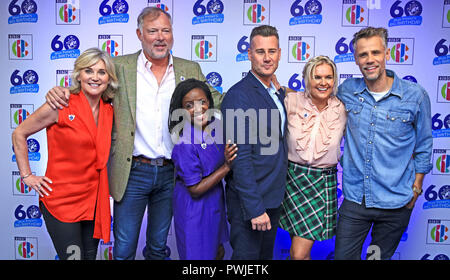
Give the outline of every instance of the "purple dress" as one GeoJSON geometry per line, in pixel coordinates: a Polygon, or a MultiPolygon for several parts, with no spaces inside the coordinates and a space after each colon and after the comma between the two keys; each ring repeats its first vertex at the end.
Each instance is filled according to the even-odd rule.
{"type": "Polygon", "coordinates": [[[215,259],[219,244],[227,242],[229,238],[228,225],[226,220],[223,185],[221,181],[201,196],[197,198],[192,198],[187,188],[198,183],[205,177],[211,174],[224,163],[224,145],[216,144],[211,136],[195,128],[190,124],[184,125],[184,134],[180,137],[180,141],[173,147],[172,158],[175,166],[176,180],[173,195],[173,209],[175,232],[178,252],[181,260],[211,260],[215,259]]]}

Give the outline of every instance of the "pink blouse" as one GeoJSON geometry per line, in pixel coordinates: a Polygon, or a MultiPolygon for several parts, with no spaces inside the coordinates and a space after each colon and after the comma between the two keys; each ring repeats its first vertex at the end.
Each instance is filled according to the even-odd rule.
{"type": "Polygon", "coordinates": [[[340,145],[346,122],[346,114],[344,105],[337,97],[331,96],[328,101],[328,104],[321,113],[312,102],[311,98],[307,97],[303,92],[292,92],[287,94],[285,101],[288,119],[288,130],[287,134],[288,148],[288,159],[299,164],[322,168],[333,166],[337,164],[340,156],[340,145]]]}

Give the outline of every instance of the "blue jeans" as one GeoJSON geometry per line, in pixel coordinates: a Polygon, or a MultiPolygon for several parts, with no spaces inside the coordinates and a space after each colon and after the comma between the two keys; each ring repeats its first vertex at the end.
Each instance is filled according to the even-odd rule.
{"type": "Polygon", "coordinates": [[[156,166],[136,161],[133,160],[126,190],[122,200],[119,202],[114,202],[114,222],[113,226],[114,234],[114,244],[113,255],[115,260],[131,260],[135,258],[138,239],[144,213],[147,206],[147,218],[146,245],[143,253],[145,259],[166,259],[166,243],[172,217],[172,198],[174,183],[174,168],[172,163],[165,166],[156,166]]]}
{"type": "MultiPolygon", "coordinates": [[[[367,208],[363,198],[362,205],[348,200],[344,200],[339,210],[339,215],[335,245],[335,260],[357,260],[361,259],[362,248],[365,240],[370,229],[373,226],[371,235],[372,239],[369,247],[371,252],[379,254],[379,256],[369,255],[376,259],[389,260],[394,253],[409,222],[412,210],[405,207],[394,209],[367,208]],[[371,247],[373,245],[377,246],[371,247]]],[[[367,258],[370,258],[368,253],[367,258]]]]}
{"type": "Polygon", "coordinates": [[[244,220],[242,213],[243,210],[239,198],[236,193],[228,188],[226,193],[228,217],[230,224],[230,243],[233,249],[231,260],[272,260],[273,256],[273,252],[281,210],[281,207],[266,210],[271,222],[271,231],[262,231],[252,230],[251,220],[244,220]]]}

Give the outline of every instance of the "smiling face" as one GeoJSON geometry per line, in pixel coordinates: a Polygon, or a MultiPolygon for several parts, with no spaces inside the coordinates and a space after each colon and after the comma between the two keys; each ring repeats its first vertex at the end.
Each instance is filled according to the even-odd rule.
{"type": "Polygon", "coordinates": [[[314,104],[326,104],[329,98],[332,94],[334,89],[334,82],[335,84],[334,77],[333,68],[329,64],[323,63],[316,66],[310,78],[309,85],[309,91],[312,100],[314,104]]]}
{"type": "Polygon", "coordinates": [[[80,84],[82,91],[87,95],[94,97],[101,97],[102,93],[106,90],[109,84],[110,78],[105,65],[104,61],[100,59],[98,62],[91,66],[81,69],[80,73],[77,79],[80,84]]]}
{"type": "Polygon", "coordinates": [[[182,100],[182,108],[187,110],[189,112],[191,119],[191,123],[198,127],[202,128],[202,129],[206,127],[208,121],[208,117],[206,112],[209,108],[209,101],[205,93],[202,89],[198,88],[194,88],[185,95],[182,100]]]}
{"type": "Polygon", "coordinates": [[[256,35],[252,40],[250,47],[248,51],[248,56],[251,63],[252,72],[261,80],[264,82],[269,81],[266,85],[270,85],[270,80],[272,76],[278,67],[279,59],[280,61],[281,50],[278,45],[278,40],[275,36],[271,36],[265,37],[260,35],[256,35]]]}
{"type": "Polygon", "coordinates": [[[143,21],[142,28],[136,30],[138,38],[141,42],[142,48],[147,59],[151,61],[154,60],[164,59],[167,58],[173,45],[173,37],[172,26],[169,18],[165,14],[161,14],[155,19],[149,16],[146,16],[143,21]]]}
{"type": "Polygon", "coordinates": [[[384,44],[383,39],[379,36],[373,36],[368,38],[362,38],[357,41],[354,53],[355,59],[355,63],[359,66],[360,70],[364,77],[366,83],[372,84],[382,80],[386,78],[385,69],[386,61],[389,54],[384,44]]]}

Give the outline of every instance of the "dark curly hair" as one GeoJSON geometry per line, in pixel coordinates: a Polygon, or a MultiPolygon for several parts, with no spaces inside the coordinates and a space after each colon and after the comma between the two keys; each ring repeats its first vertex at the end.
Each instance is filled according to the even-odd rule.
{"type": "Polygon", "coordinates": [[[182,101],[185,95],[192,90],[196,88],[201,89],[205,94],[209,102],[209,108],[214,108],[214,103],[212,95],[210,90],[208,86],[205,82],[192,78],[186,80],[179,83],[176,87],[174,91],[171,99],[169,112],[168,123],[169,132],[172,133],[175,126],[183,120],[177,119],[179,120],[172,120],[172,113],[176,110],[182,108],[182,101]]]}

